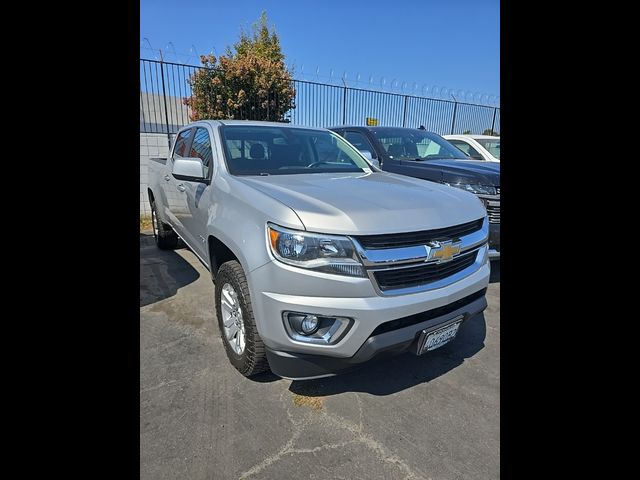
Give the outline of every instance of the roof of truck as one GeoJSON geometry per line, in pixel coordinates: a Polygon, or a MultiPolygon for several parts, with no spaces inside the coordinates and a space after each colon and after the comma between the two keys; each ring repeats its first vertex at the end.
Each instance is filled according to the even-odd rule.
{"type": "Polygon", "coordinates": [[[209,124],[213,126],[218,126],[222,125],[229,126],[233,125],[254,126],[261,126],[284,127],[308,129],[314,130],[323,129],[322,127],[314,127],[299,125],[283,122],[255,121],[257,120],[200,120],[184,126],[186,127],[195,124],[204,122],[209,124]]]}
{"type": "Polygon", "coordinates": [[[452,135],[446,135],[442,136],[445,138],[452,137],[465,137],[475,139],[498,139],[501,137],[497,136],[484,135],[464,134],[456,134],[452,135]]]}

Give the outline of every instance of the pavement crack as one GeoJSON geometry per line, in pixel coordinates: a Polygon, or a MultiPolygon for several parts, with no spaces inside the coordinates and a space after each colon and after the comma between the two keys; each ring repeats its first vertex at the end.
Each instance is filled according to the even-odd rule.
{"type": "MultiPolygon", "coordinates": [[[[278,452],[266,458],[261,462],[243,473],[238,478],[241,480],[245,479],[260,472],[274,463],[278,461],[285,455],[291,451],[294,443],[300,436],[303,430],[303,426],[308,422],[297,423],[294,419],[290,411],[289,407],[287,407],[286,411],[288,419],[290,420],[294,428],[292,436],[278,452]]],[[[284,401],[283,397],[287,391],[283,391],[279,400],[284,401]]]]}
{"type": "Polygon", "coordinates": [[[264,459],[262,462],[243,473],[238,478],[241,480],[245,479],[260,472],[274,463],[278,461],[285,455],[292,452],[292,448],[294,443],[299,437],[302,432],[302,428],[296,427],[291,438],[288,440],[279,452],[264,459]]]}
{"type": "Polygon", "coordinates": [[[167,382],[163,381],[158,384],[151,387],[144,388],[140,390],[140,393],[144,393],[164,388],[182,384],[182,382],[175,380],[171,380],[167,382]]]}
{"type": "Polygon", "coordinates": [[[364,415],[363,410],[362,401],[359,395],[357,395],[359,394],[354,392],[357,401],[359,412],[359,431],[362,431],[364,427],[363,426],[363,419],[364,415]]]}
{"type": "Polygon", "coordinates": [[[347,441],[333,444],[327,444],[312,448],[308,449],[292,449],[284,453],[292,453],[296,454],[301,453],[314,453],[320,451],[333,449],[337,448],[341,448],[350,444],[356,442],[356,440],[351,440],[347,441]]]}
{"type": "MultiPolygon", "coordinates": [[[[356,425],[344,419],[325,411],[324,415],[326,419],[334,428],[344,428],[354,435],[355,439],[351,442],[360,442],[368,448],[376,453],[378,458],[385,462],[390,464],[400,469],[404,474],[406,480],[424,480],[424,477],[415,473],[407,463],[398,456],[391,453],[386,446],[385,446],[370,435],[364,432],[362,421],[362,414],[360,417],[360,424],[356,425]]],[[[362,412],[361,404],[359,404],[361,414],[362,412]]]]}
{"type": "MultiPolygon", "coordinates": [[[[374,452],[380,460],[400,470],[406,480],[425,480],[425,477],[414,472],[404,460],[390,452],[388,448],[370,435],[364,432],[363,420],[364,414],[360,397],[355,395],[359,410],[359,424],[352,423],[334,414],[329,414],[325,408],[319,416],[317,410],[309,410],[303,417],[302,421],[296,421],[288,406],[286,412],[294,428],[291,437],[278,452],[266,458],[258,464],[241,474],[238,478],[243,480],[256,474],[282,459],[285,455],[314,454],[318,452],[340,448],[356,443],[360,443],[374,452]],[[294,448],[294,444],[301,436],[306,426],[312,421],[316,421],[319,419],[335,429],[346,429],[354,438],[341,442],[322,445],[312,448],[294,448]]],[[[281,400],[285,393],[284,391],[281,400]]]]}

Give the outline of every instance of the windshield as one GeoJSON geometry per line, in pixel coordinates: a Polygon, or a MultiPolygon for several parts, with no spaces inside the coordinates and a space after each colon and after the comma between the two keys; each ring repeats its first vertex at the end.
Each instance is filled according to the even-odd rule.
{"type": "Polygon", "coordinates": [[[370,171],[371,167],[359,153],[339,136],[329,131],[307,129],[284,126],[227,125],[220,128],[228,171],[234,175],[281,175],[307,173],[344,172],[357,172],[370,171]]]}
{"type": "Polygon", "coordinates": [[[460,159],[467,160],[469,159],[464,153],[441,137],[436,134],[420,130],[405,128],[382,128],[371,130],[373,134],[380,142],[390,157],[394,159],[408,159],[420,161],[434,159],[460,159]]]}
{"type": "Polygon", "coordinates": [[[500,139],[476,139],[476,141],[486,149],[493,156],[498,159],[500,159],[500,139]]]}

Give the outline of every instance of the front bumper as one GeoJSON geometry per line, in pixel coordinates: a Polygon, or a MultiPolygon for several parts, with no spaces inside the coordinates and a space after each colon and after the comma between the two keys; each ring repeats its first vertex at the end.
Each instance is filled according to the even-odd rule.
{"type": "Polygon", "coordinates": [[[489,223],[489,259],[500,259],[500,223],[489,223]]]}
{"type": "MultiPolygon", "coordinates": [[[[310,355],[350,360],[364,345],[378,326],[386,322],[418,314],[449,305],[487,287],[489,282],[490,268],[488,261],[471,274],[449,285],[423,292],[392,296],[382,296],[375,292],[371,279],[340,276],[302,270],[276,261],[272,261],[250,272],[248,277],[254,315],[260,336],[271,353],[269,357],[293,355],[310,355]],[[295,340],[287,334],[282,316],[283,311],[292,311],[325,316],[347,317],[353,319],[352,326],[336,344],[311,344],[295,340]]],[[[287,377],[285,370],[274,372],[287,377]]]]}
{"type": "Polygon", "coordinates": [[[418,339],[423,330],[434,330],[440,325],[459,316],[463,316],[463,324],[484,310],[487,306],[485,295],[486,289],[482,289],[452,304],[419,314],[383,324],[382,329],[378,328],[362,345],[352,357],[346,358],[340,358],[308,354],[287,352],[269,349],[266,352],[270,367],[273,373],[282,377],[297,380],[304,380],[335,375],[358,367],[363,363],[378,357],[394,355],[409,351],[416,351],[418,339]],[[411,323],[405,327],[400,326],[405,323],[411,323]],[[401,327],[385,331],[397,326],[401,327]]]}

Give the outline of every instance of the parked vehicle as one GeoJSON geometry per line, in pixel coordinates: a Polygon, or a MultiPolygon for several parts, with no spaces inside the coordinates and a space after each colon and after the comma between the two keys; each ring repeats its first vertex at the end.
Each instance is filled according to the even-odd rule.
{"type": "Polygon", "coordinates": [[[459,188],[476,194],[484,203],[488,213],[490,226],[489,253],[491,259],[500,259],[500,164],[471,160],[439,135],[420,129],[388,127],[339,126],[329,128],[341,135],[368,158],[378,163],[382,170],[428,180],[459,188]]]}
{"type": "Polygon", "coordinates": [[[468,156],[474,159],[495,162],[500,162],[500,136],[476,135],[444,135],[445,139],[461,150],[468,156]]]}
{"type": "Polygon", "coordinates": [[[222,339],[230,362],[246,377],[270,369],[279,376],[298,379],[331,375],[362,363],[381,353],[397,353],[409,350],[421,355],[454,339],[461,324],[486,308],[485,294],[489,279],[488,240],[489,222],[483,204],[470,192],[378,170],[347,142],[328,130],[274,123],[241,121],[199,121],[180,129],[168,159],[155,159],[149,166],[149,196],[154,234],[159,249],[175,248],[180,237],[210,271],[215,284],[215,306],[222,339]]]}

